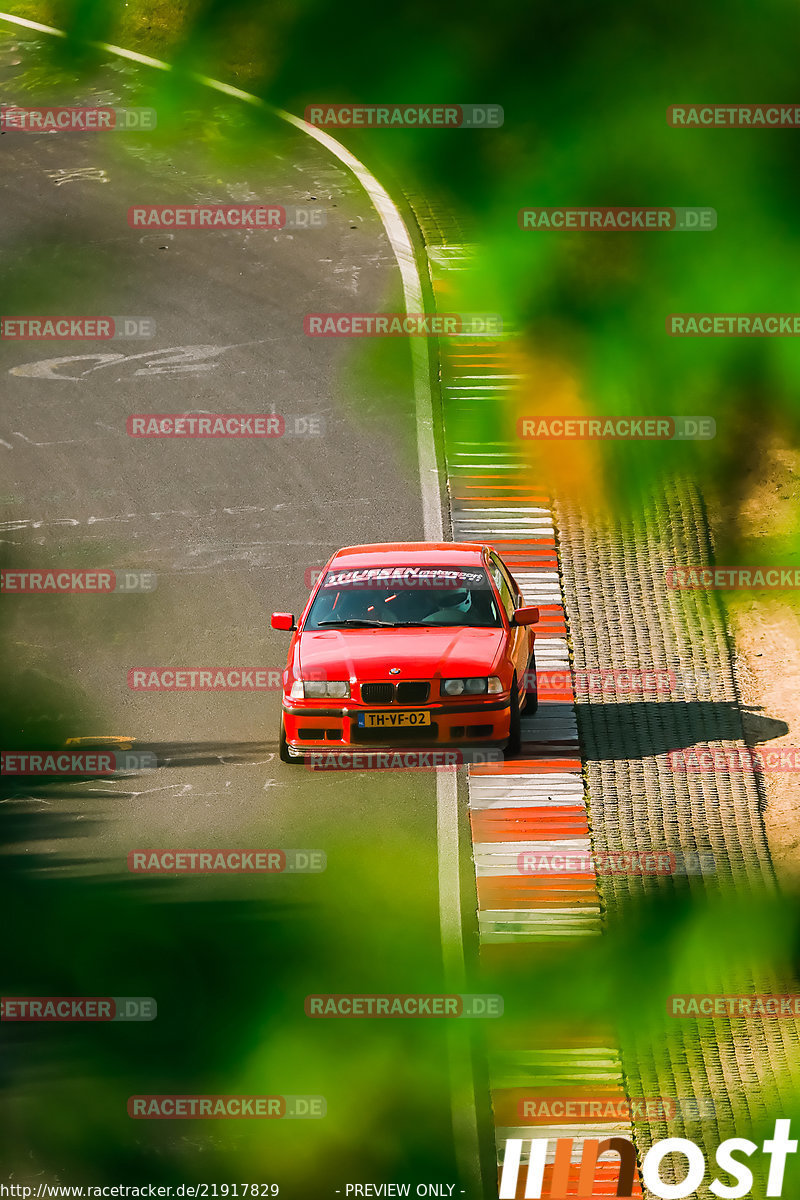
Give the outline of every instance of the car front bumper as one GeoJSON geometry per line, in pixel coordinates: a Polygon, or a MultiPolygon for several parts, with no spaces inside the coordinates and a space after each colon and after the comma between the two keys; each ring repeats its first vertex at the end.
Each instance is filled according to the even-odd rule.
{"type": "Polygon", "coordinates": [[[473,700],[462,703],[431,703],[415,706],[396,706],[364,705],[358,702],[296,702],[284,698],[283,717],[286,740],[290,750],[300,753],[329,749],[365,750],[411,746],[416,747],[503,744],[508,740],[510,727],[510,698],[508,694],[482,701],[473,700]],[[430,712],[431,725],[367,729],[358,724],[359,712],[430,712]]]}

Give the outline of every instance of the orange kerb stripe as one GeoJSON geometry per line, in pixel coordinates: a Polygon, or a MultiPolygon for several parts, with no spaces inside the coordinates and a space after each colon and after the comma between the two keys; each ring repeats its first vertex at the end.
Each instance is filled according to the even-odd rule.
{"type": "Polygon", "coordinates": [[[569,810],[549,806],[540,808],[517,808],[476,810],[470,815],[475,842],[487,842],[553,840],[564,838],[588,836],[589,829],[587,816],[584,808],[569,810]]]}

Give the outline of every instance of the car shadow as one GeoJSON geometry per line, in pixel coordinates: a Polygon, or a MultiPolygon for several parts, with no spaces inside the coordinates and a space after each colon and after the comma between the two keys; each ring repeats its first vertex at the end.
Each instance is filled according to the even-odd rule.
{"type": "MultiPolygon", "coordinates": [[[[745,732],[752,745],[773,741],[785,735],[789,727],[783,720],[767,717],[755,709],[743,709],[734,701],[692,700],[645,700],[621,701],[577,697],[574,704],[582,759],[587,762],[621,759],[641,759],[717,742],[745,742],[745,732]]],[[[542,703],[526,734],[530,740],[535,740],[536,723],[545,715],[560,706],[542,703]]],[[[569,709],[572,703],[565,703],[564,708],[569,709]]]]}

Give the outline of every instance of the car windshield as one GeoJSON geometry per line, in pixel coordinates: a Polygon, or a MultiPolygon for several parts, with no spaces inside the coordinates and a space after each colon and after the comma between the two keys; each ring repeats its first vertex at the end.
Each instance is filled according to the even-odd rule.
{"type": "Polygon", "coordinates": [[[446,626],[502,627],[499,608],[485,571],[480,567],[442,567],[403,566],[334,570],[326,573],[303,628],[310,631],[331,628],[437,627],[446,626]]]}

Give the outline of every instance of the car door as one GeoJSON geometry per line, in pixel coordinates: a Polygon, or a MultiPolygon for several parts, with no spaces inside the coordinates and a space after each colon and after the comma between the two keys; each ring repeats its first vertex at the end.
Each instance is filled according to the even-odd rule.
{"type": "Polygon", "coordinates": [[[523,599],[512,577],[500,558],[493,551],[489,555],[489,563],[492,577],[500,593],[500,598],[511,625],[510,638],[510,655],[513,661],[521,694],[525,691],[525,674],[531,654],[533,639],[531,627],[517,626],[513,621],[514,610],[523,604],[523,599]]]}

